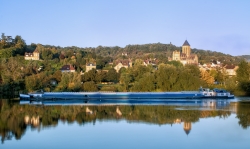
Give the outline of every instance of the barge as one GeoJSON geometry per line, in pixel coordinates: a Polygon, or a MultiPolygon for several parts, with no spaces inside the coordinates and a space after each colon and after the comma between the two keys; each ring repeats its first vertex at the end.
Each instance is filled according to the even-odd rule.
{"type": "Polygon", "coordinates": [[[225,98],[227,99],[234,98],[234,95],[230,94],[228,91],[220,89],[215,89],[211,90],[207,88],[200,88],[199,91],[192,91],[170,92],[43,92],[43,91],[25,94],[20,94],[20,100],[32,100],[36,101],[51,100],[60,100],[65,99],[63,100],[78,99],[85,100],[85,101],[97,99],[128,99],[159,99],[198,99],[209,98],[213,99],[218,98],[225,98]]]}

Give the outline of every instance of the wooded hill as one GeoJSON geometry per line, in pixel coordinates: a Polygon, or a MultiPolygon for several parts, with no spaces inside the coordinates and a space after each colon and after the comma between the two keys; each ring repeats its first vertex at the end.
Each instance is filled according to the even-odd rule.
{"type": "MultiPolygon", "coordinates": [[[[172,57],[173,50],[177,50],[181,51],[181,46],[176,46],[171,44],[155,43],[151,43],[153,44],[133,45],[128,45],[123,48],[118,46],[110,47],[99,46],[94,48],[95,47],[90,47],[82,48],[74,46],[70,47],[59,47],[48,45],[44,45],[44,47],[49,48],[54,48],[58,50],[59,51],[69,51],[67,50],[76,51],[83,51],[91,53],[95,54],[94,55],[94,57],[98,56],[105,57],[109,57],[113,60],[120,58],[126,59],[127,58],[131,58],[132,60],[139,59],[143,59],[143,60],[151,58],[152,59],[156,58],[157,59],[161,62],[165,63],[168,61],[168,57],[172,57]]],[[[197,54],[199,61],[200,64],[209,63],[214,60],[222,62],[224,64],[232,64],[236,65],[241,61],[246,58],[246,59],[250,57],[244,56],[234,56],[227,54],[226,54],[219,52],[207,50],[198,49],[194,48],[195,49],[191,49],[193,53],[197,54]]],[[[30,51],[34,50],[34,48],[29,48],[29,52],[30,51]]]]}
{"type": "Polygon", "coordinates": [[[237,57],[245,59],[246,61],[250,62],[250,55],[240,55],[242,56],[237,56],[237,57]]]}
{"type": "MultiPolygon", "coordinates": [[[[83,48],[74,46],[68,47],[63,47],[50,45],[34,44],[26,45],[25,40],[20,36],[16,36],[14,39],[10,36],[6,36],[3,32],[0,41],[0,58],[7,58],[18,55],[24,55],[24,52],[33,52],[38,45],[42,46],[46,49],[50,49],[50,51],[46,51],[45,55],[50,53],[54,53],[53,58],[59,58],[59,56],[62,51],[66,52],[70,54],[75,52],[80,51],[88,53],[92,53],[92,57],[95,59],[97,57],[108,57],[111,61],[120,58],[129,58],[133,60],[138,59],[142,59],[144,60],[149,58],[153,59],[155,58],[164,63],[168,62],[168,57],[171,57],[174,50],[178,50],[181,51],[181,46],[176,46],[172,44],[154,43],[138,45],[128,45],[124,47],[117,47],[119,46],[109,47],[102,46],[94,47],[87,47],[83,48]]],[[[219,52],[207,50],[197,49],[191,49],[193,53],[197,54],[200,64],[208,63],[215,60],[221,62],[225,64],[232,64],[236,65],[243,59],[250,60],[250,55],[237,56],[233,56],[219,52]]],[[[42,52],[42,48],[40,51],[42,52]]]]}

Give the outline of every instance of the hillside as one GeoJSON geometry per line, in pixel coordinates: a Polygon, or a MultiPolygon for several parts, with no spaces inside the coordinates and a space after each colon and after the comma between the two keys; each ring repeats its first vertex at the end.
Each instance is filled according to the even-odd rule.
{"type": "MultiPolygon", "coordinates": [[[[37,48],[40,53],[42,53],[42,57],[52,57],[49,59],[59,58],[59,55],[62,55],[70,57],[80,51],[81,56],[96,59],[101,59],[105,58],[110,60],[107,61],[113,61],[119,59],[126,59],[130,58],[133,61],[137,59],[142,59],[144,60],[149,58],[154,59],[156,58],[159,63],[165,63],[168,61],[168,57],[171,57],[174,50],[181,50],[181,47],[173,45],[174,44],[153,43],[138,45],[128,45],[124,47],[117,47],[119,46],[112,47],[106,47],[102,46],[94,47],[87,47],[83,48],[74,46],[68,47],[62,47],[50,45],[34,44],[26,45],[25,40],[20,36],[16,36],[14,39],[10,36],[5,36],[3,32],[0,42],[0,58],[7,58],[18,55],[24,55],[25,52],[33,52],[37,48]]],[[[219,61],[225,64],[233,64],[237,65],[242,59],[250,60],[250,55],[244,55],[235,57],[230,55],[219,52],[212,51],[199,49],[192,49],[191,53],[197,54],[200,64],[207,63],[214,61],[219,61]]]]}
{"type": "Polygon", "coordinates": [[[237,57],[245,59],[246,61],[250,62],[250,55],[240,55],[242,56],[237,56],[237,57]]]}
{"type": "MultiPolygon", "coordinates": [[[[102,57],[106,57],[108,56],[114,58],[112,59],[123,58],[130,58],[134,60],[139,58],[143,59],[152,58],[156,58],[163,62],[168,60],[165,58],[171,57],[174,50],[181,50],[181,47],[176,46],[171,44],[153,43],[152,44],[134,45],[128,45],[123,48],[117,46],[115,47],[105,47],[99,46],[96,48],[83,48],[82,50],[86,51],[87,52],[93,52],[97,55],[104,56],[102,57]]],[[[197,49],[192,49],[192,53],[194,53],[198,55],[199,61],[201,64],[206,63],[208,63],[214,60],[216,60],[226,64],[233,64],[237,65],[244,57],[241,57],[237,56],[237,57],[219,52],[207,50],[197,49]]]]}

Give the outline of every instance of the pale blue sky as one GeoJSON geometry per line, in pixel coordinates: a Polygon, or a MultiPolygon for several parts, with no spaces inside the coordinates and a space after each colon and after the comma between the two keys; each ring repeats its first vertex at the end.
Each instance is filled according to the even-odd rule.
{"type": "Polygon", "coordinates": [[[63,46],[96,47],[100,45],[105,46],[118,46],[123,47],[129,44],[166,43],[171,43],[177,46],[181,46],[187,38],[192,48],[195,48],[221,52],[233,55],[250,55],[250,0],[154,0],[60,0],[0,0],[0,32],[10,36],[21,35],[27,44],[33,43],[50,44],[48,45],[63,46]]]}

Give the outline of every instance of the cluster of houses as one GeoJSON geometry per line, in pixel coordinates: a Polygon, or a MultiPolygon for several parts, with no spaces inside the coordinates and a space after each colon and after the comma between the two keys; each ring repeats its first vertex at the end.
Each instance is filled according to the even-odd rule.
{"type": "MultiPolygon", "coordinates": [[[[178,50],[173,51],[172,55],[173,56],[168,58],[169,61],[179,61],[184,65],[189,64],[193,64],[198,65],[200,70],[217,70],[224,71],[229,76],[235,76],[238,66],[230,65],[224,65],[218,61],[214,61],[210,63],[202,65],[198,63],[198,56],[195,54],[191,53],[191,49],[190,45],[187,40],[186,40],[182,46],[182,50],[180,51],[176,51],[178,50]]],[[[123,59],[115,61],[115,65],[114,68],[118,73],[121,68],[129,68],[133,66],[132,64],[132,60],[130,59],[123,59]]],[[[25,60],[40,60],[40,55],[37,49],[32,53],[25,53],[25,57],[24,55],[25,60]]],[[[61,69],[62,72],[74,72],[76,71],[73,65],[63,65],[61,69]]],[[[143,61],[143,65],[148,66],[148,65],[152,65],[154,66],[158,64],[158,60],[156,59],[147,59],[143,61]]],[[[92,62],[90,62],[86,64],[86,68],[85,72],[87,72],[93,69],[96,69],[96,63],[92,62]]],[[[128,54],[126,53],[122,53],[122,56],[128,56],[128,54]]],[[[110,64],[113,65],[113,63],[110,64]]]]}
{"type": "Polygon", "coordinates": [[[218,61],[213,61],[213,62],[201,65],[201,64],[198,65],[200,70],[209,70],[207,71],[213,70],[217,70],[225,72],[229,77],[234,76],[236,76],[236,71],[238,68],[238,66],[233,65],[223,64],[218,61]]]}
{"type": "MultiPolygon", "coordinates": [[[[118,73],[119,71],[122,67],[127,68],[132,67],[132,61],[130,60],[119,60],[114,68],[118,73]]],[[[76,71],[73,65],[64,65],[61,69],[60,68],[61,72],[74,72],[76,71]]],[[[88,63],[86,64],[86,68],[85,72],[87,72],[93,69],[96,69],[96,63],[94,63],[90,62],[92,63],[88,63]]]]}
{"type": "MultiPolygon", "coordinates": [[[[132,60],[130,59],[125,59],[121,60],[117,60],[115,63],[114,70],[115,68],[116,72],[120,72],[118,71],[122,68],[127,68],[125,69],[132,67],[132,60]]],[[[149,59],[147,59],[143,61],[143,65],[147,66],[150,65],[154,66],[158,64],[158,60],[154,59],[153,60],[149,59]]],[[[62,72],[75,72],[75,68],[71,65],[64,65],[61,69],[62,72]]],[[[85,72],[87,72],[93,69],[96,69],[96,63],[93,63],[91,62],[86,64],[86,68],[85,72]]],[[[114,63],[109,63],[112,64],[114,63]]]]}

